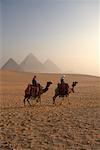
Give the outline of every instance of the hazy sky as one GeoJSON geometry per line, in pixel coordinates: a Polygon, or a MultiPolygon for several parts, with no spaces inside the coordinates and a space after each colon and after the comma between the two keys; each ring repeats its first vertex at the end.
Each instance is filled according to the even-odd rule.
{"type": "Polygon", "coordinates": [[[0,11],[1,9],[0,17],[0,21],[1,25],[0,26],[2,30],[2,45],[1,49],[2,55],[0,56],[0,60],[1,64],[5,63],[10,57],[14,58],[19,63],[31,52],[38,57],[40,61],[44,62],[48,58],[54,61],[61,69],[67,73],[78,73],[96,75],[100,75],[100,47],[99,43],[100,25],[100,0],[0,0],[0,11]]]}

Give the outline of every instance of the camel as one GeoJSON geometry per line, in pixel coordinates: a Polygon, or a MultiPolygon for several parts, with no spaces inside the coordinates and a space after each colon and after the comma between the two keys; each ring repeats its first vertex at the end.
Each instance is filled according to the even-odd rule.
{"type": "Polygon", "coordinates": [[[37,87],[32,86],[34,85],[28,84],[28,85],[25,91],[25,95],[23,100],[24,104],[25,107],[25,101],[27,98],[27,101],[31,107],[31,105],[29,101],[30,98],[36,99],[36,102],[38,102],[38,99],[41,103],[41,95],[46,92],[48,91],[49,87],[52,83],[51,81],[48,81],[45,88],[43,88],[39,83],[38,86],[39,90],[36,96],[36,92],[34,92],[38,89],[36,89],[37,87]]]}
{"type": "MultiPolygon", "coordinates": [[[[53,97],[53,104],[55,104],[55,100],[58,96],[63,98],[64,100],[64,96],[65,97],[69,96],[70,93],[74,93],[74,88],[78,82],[76,81],[72,83],[72,87],[70,88],[68,84],[69,83],[65,83],[62,85],[58,83],[58,86],[55,91],[55,95],[53,97]]],[[[69,99],[68,102],[70,105],[69,99]]]]}

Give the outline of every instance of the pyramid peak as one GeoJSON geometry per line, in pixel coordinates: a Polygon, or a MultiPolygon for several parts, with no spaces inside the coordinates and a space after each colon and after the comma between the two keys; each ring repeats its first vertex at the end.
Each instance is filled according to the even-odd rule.
{"type": "Polygon", "coordinates": [[[27,55],[29,56],[33,56],[33,53],[32,52],[27,55]]]}
{"type": "Polygon", "coordinates": [[[1,70],[2,69],[5,69],[10,70],[8,69],[13,70],[20,70],[20,68],[16,61],[11,58],[2,66],[1,70]]]}
{"type": "Polygon", "coordinates": [[[17,65],[17,63],[14,59],[10,58],[9,58],[7,62],[6,63],[6,64],[10,62],[11,63],[16,63],[17,65]]]}
{"type": "Polygon", "coordinates": [[[9,58],[8,61],[15,61],[11,58],[9,58]]]}
{"type": "Polygon", "coordinates": [[[44,64],[47,63],[55,64],[52,60],[48,58],[44,63],[44,64]]]}
{"type": "Polygon", "coordinates": [[[59,68],[52,60],[48,59],[44,62],[44,66],[47,68],[48,72],[55,73],[61,72],[61,70],[59,68]]]}
{"type": "Polygon", "coordinates": [[[31,53],[30,53],[25,57],[33,57],[35,56],[31,53]]]}

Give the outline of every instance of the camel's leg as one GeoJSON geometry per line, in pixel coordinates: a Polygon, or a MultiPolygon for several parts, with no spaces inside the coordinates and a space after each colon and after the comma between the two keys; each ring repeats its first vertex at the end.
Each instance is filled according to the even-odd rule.
{"type": "Polygon", "coordinates": [[[35,98],[36,102],[38,103],[39,96],[38,94],[35,98]]]}
{"type": "Polygon", "coordinates": [[[25,102],[26,98],[23,99],[24,105],[25,107],[25,102]]]}
{"type": "Polygon", "coordinates": [[[30,101],[29,103],[29,98],[27,98],[27,101],[31,107],[30,101]]]}
{"type": "Polygon", "coordinates": [[[36,102],[40,102],[41,104],[41,96],[39,95],[36,100],[36,102]]]}
{"type": "Polygon", "coordinates": [[[36,100],[37,103],[40,102],[40,97],[37,97],[36,100]]]}
{"type": "Polygon", "coordinates": [[[36,102],[38,103],[38,98],[36,98],[36,102]]]}
{"type": "Polygon", "coordinates": [[[62,105],[62,101],[64,101],[64,97],[63,96],[60,104],[61,105],[62,105]]]}
{"type": "Polygon", "coordinates": [[[69,96],[69,92],[68,94],[67,92],[66,97],[68,97],[68,103],[70,106],[69,96]]]}
{"type": "Polygon", "coordinates": [[[68,97],[68,103],[70,106],[69,95],[68,97]]]}
{"type": "Polygon", "coordinates": [[[53,104],[55,104],[55,99],[56,99],[54,95],[53,100],[53,104]]]}
{"type": "Polygon", "coordinates": [[[58,95],[55,95],[53,98],[53,104],[55,104],[55,100],[58,95]]]}
{"type": "Polygon", "coordinates": [[[41,105],[41,97],[39,97],[39,101],[41,105]]]}
{"type": "Polygon", "coordinates": [[[74,94],[74,87],[71,89],[74,94]]]}

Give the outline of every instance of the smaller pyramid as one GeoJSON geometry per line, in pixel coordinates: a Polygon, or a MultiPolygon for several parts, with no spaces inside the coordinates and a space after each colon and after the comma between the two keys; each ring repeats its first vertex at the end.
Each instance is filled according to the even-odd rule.
{"type": "Polygon", "coordinates": [[[11,58],[2,66],[2,68],[0,69],[7,70],[19,71],[20,69],[19,65],[11,58]]]}
{"type": "Polygon", "coordinates": [[[59,67],[52,61],[49,59],[45,61],[44,64],[45,67],[48,73],[61,73],[61,71],[59,67]]]}

